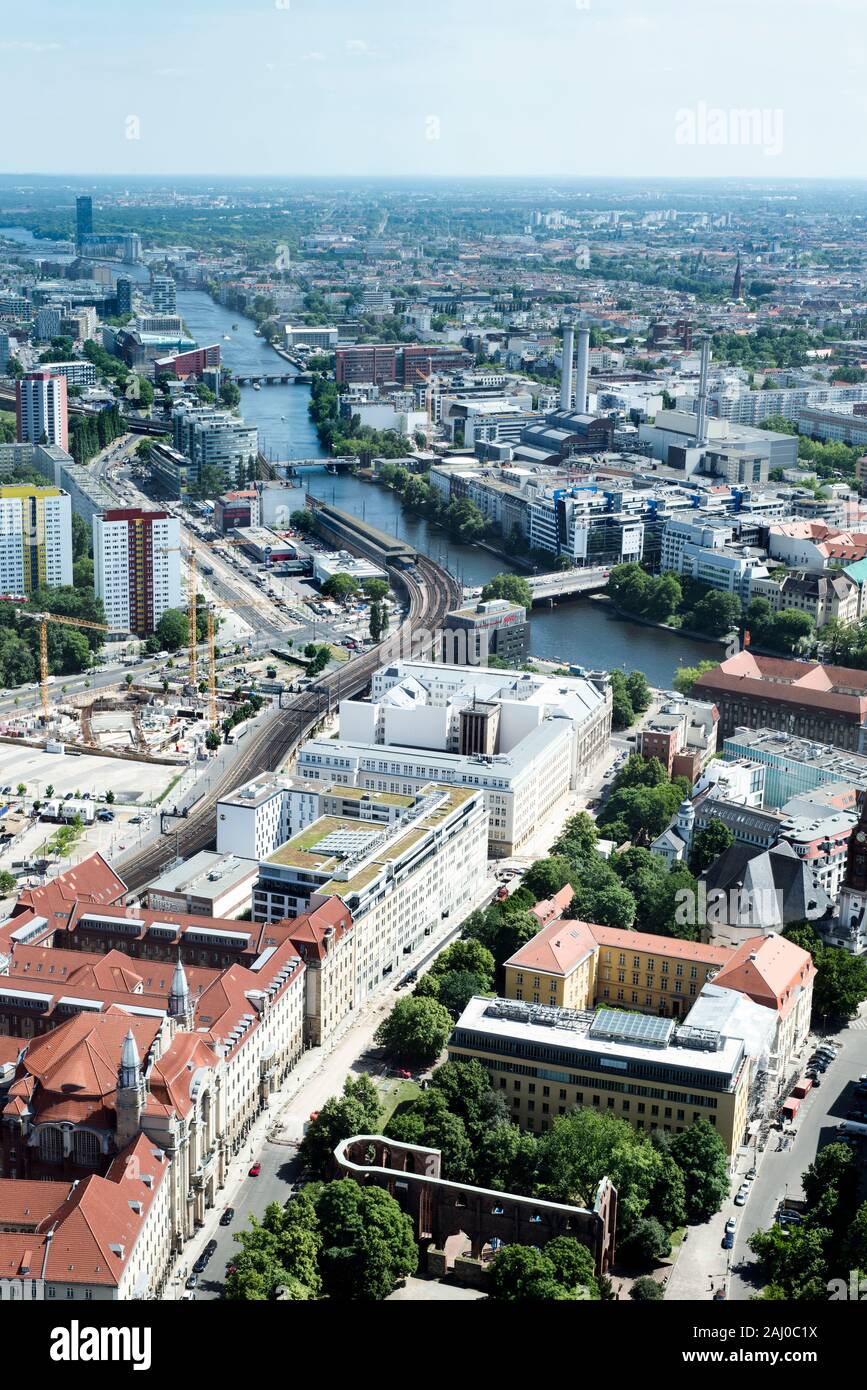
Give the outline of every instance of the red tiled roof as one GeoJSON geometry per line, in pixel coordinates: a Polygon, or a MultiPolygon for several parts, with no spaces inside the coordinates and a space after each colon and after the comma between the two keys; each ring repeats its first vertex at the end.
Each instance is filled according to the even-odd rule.
{"type": "Polygon", "coordinates": [[[714,979],[715,984],[745,993],[756,1002],[775,1009],[784,1018],[797,1001],[799,988],[808,986],[816,972],[811,956],[796,944],[775,933],[770,933],[764,936],[749,938],[738,947],[714,979]]]}
{"type": "Polygon", "coordinates": [[[77,1014],[50,1032],[33,1039],[28,1046],[23,1062],[26,1072],[37,1080],[45,1091],[77,1099],[107,1099],[114,1096],[123,1041],[128,1031],[132,1029],[141,1059],[148,1052],[160,1027],[160,1020],[133,1016],[113,1006],[101,1014],[77,1014]]]}
{"type": "Polygon", "coordinates": [[[37,1229],[42,1221],[51,1214],[68,1196],[71,1186],[71,1181],[44,1181],[8,1178],[0,1179],[0,1227],[6,1225],[37,1229]]]}
{"type": "Polygon", "coordinates": [[[553,916],[560,918],[570,903],[574,894],[574,890],[570,884],[566,885],[549,899],[539,901],[530,911],[544,926],[553,916]]]}
{"type": "Polygon", "coordinates": [[[87,904],[116,904],[126,896],[126,885],[98,852],[71,869],[51,880],[42,887],[26,889],[20,894],[13,913],[13,918],[28,908],[51,919],[61,913],[67,915],[77,901],[87,904]]]}

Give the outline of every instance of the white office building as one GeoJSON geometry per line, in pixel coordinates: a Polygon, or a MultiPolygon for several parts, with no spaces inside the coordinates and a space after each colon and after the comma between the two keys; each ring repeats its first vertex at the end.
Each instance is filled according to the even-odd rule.
{"type": "Polygon", "coordinates": [[[356,797],[352,814],[323,816],[261,861],[253,899],[253,921],[280,921],[317,907],[337,895],[352,914],[356,956],[355,1007],[389,975],[451,916],[455,921],[468,914],[482,893],[487,873],[485,801],[479,788],[426,785],[399,798],[370,796],[361,803],[356,797]],[[380,807],[388,820],[375,813],[380,807]]]}
{"type": "Polygon", "coordinates": [[[338,739],[312,738],[301,747],[297,763],[298,776],[397,795],[412,794],[428,782],[484,789],[488,818],[489,854],[501,858],[516,853],[558,804],[595,767],[609,745],[611,720],[611,694],[606,675],[550,679],[526,673],[422,662],[396,661],[373,674],[371,701],[341,701],[338,739]]]}

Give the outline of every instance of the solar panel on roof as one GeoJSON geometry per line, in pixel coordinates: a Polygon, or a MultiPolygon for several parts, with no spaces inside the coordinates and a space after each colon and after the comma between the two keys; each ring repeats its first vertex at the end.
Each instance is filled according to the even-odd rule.
{"type": "Polygon", "coordinates": [[[666,1046],[674,1029],[674,1019],[622,1011],[601,1009],[597,1013],[589,1031],[591,1037],[597,1039],[639,1043],[659,1047],[666,1046]]]}

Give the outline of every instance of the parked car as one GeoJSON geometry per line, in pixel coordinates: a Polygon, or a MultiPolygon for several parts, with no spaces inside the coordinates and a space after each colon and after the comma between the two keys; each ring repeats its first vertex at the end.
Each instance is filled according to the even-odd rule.
{"type": "Polygon", "coordinates": [[[186,1289],[195,1289],[198,1285],[198,1274],[192,1273],[187,1279],[185,1285],[186,1289]]]}
{"type": "Polygon", "coordinates": [[[397,1077],[404,1079],[412,1079],[412,1074],[407,1068],[395,1068],[393,1074],[397,1077]]]}
{"type": "Polygon", "coordinates": [[[205,1271],[208,1261],[207,1255],[203,1252],[196,1260],[193,1265],[193,1272],[196,1274],[200,1274],[205,1271]]]}
{"type": "Polygon", "coordinates": [[[757,1176],[757,1168],[753,1165],[748,1171],[745,1176],[746,1180],[751,1182],[755,1180],[757,1176]]]}
{"type": "Polygon", "coordinates": [[[205,1252],[209,1258],[214,1254],[217,1248],[217,1241],[214,1239],[210,1239],[205,1248],[205,1252]]]}
{"type": "Polygon", "coordinates": [[[748,1183],[742,1184],[734,1198],[735,1205],[741,1206],[745,1204],[749,1195],[750,1188],[748,1183]]]}
{"type": "Polygon", "coordinates": [[[258,1177],[261,1172],[261,1162],[256,1162],[250,1167],[248,1175],[252,1177],[258,1177]]]}
{"type": "Polygon", "coordinates": [[[230,1206],[225,1208],[220,1218],[220,1224],[223,1226],[227,1226],[232,1223],[235,1213],[235,1209],[230,1206]]]}

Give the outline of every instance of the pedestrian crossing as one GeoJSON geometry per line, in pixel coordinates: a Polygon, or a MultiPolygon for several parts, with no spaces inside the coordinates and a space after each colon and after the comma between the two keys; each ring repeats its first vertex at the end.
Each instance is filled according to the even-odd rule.
{"type": "Polygon", "coordinates": [[[856,1031],[867,1031],[867,1016],[862,1015],[862,1016],[850,1022],[847,1026],[849,1030],[856,1031]]]}

